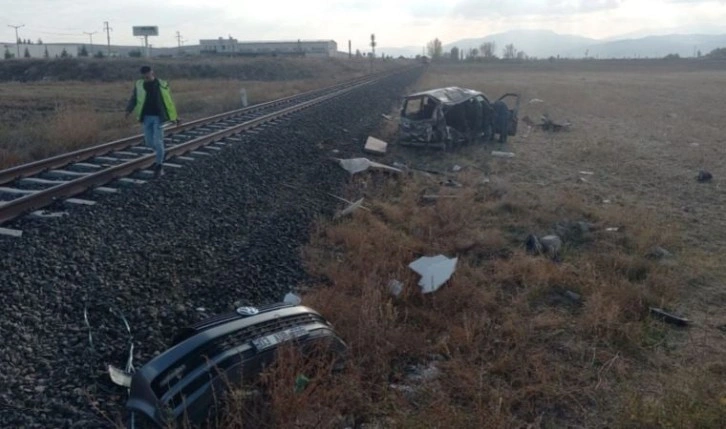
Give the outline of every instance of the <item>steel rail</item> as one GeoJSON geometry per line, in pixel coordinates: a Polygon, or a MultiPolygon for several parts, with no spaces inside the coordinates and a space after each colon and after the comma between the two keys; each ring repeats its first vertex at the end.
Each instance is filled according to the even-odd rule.
{"type": "MultiPolygon", "coordinates": [[[[100,186],[116,179],[127,176],[137,171],[151,166],[155,161],[155,154],[149,154],[103,170],[18,198],[11,200],[0,206],[0,225],[26,213],[49,205],[58,200],[75,196],[95,187],[100,186]]],[[[334,92],[322,95],[311,100],[305,101],[227,128],[171,147],[167,149],[167,158],[179,156],[214,142],[237,134],[265,123],[311,107],[359,88],[376,82],[392,73],[384,75],[378,75],[343,88],[334,89],[334,92]]]]}
{"type": "MultiPolygon", "coordinates": [[[[70,152],[13,167],[0,171],[0,186],[22,178],[33,176],[49,170],[128,148],[143,142],[143,133],[133,136],[70,152]]],[[[313,90],[235,110],[222,113],[188,122],[169,130],[171,135],[177,134],[184,131],[218,121],[253,112],[278,105],[292,102],[296,99],[310,96],[317,93],[324,93],[328,91],[356,84],[382,74],[380,73],[354,79],[324,88],[313,90]]]]}

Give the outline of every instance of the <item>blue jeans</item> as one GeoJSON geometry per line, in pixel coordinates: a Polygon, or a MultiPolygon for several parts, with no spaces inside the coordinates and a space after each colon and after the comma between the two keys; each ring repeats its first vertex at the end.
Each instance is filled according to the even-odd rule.
{"type": "Polygon", "coordinates": [[[156,159],[156,163],[160,165],[163,164],[165,157],[165,151],[161,118],[158,116],[143,116],[143,127],[146,145],[155,151],[156,159]]]}

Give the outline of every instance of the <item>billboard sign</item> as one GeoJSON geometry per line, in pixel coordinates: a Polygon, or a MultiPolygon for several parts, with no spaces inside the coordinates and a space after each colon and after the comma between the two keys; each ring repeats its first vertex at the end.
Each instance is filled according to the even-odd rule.
{"type": "Polygon", "coordinates": [[[158,26],[134,26],[133,29],[133,35],[136,36],[158,36],[158,26]]]}

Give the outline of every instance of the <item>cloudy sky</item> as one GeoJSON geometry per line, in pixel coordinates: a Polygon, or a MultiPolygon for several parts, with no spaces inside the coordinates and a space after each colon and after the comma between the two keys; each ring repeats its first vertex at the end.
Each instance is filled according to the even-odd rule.
{"type": "Polygon", "coordinates": [[[158,25],[161,34],[151,42],[156,46],[176,46],[176,31],[180,32],[187,44],[197,44],[200,38],[233,37],[241,40],[300,39],[334,39],[342,51],[351,39],[354,47],[366,51],[371,33],[375,33],[380,47],[421,46],[434,37],[438,37],[446,43],[469,37],[478,37],[514,29],[548,29],[565,34],[577,34],[597,38],[605,38],[626,34],[677,32],[726,33],[726,0],[394,0],[90,0],[0,0],[0,41],[14,41],[14,30],[7,25],[25,25],[20,31],[20,38],[41,39],[47,42],[82,42],[90,39],[83,32],[100,32],[94,36],[94,43],[105,42],[105,34],[101,34],[104,21],[110,21],[112,43],[125,44],[140,43],[132,34],[131,27],[135,25],[158,25]]]}

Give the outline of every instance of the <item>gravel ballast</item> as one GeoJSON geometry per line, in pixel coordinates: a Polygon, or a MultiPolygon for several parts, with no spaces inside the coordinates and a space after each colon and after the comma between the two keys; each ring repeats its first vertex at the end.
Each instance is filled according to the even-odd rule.
{"type": "Polygon", "coordinates": [[[301,261],[301,248],[308,239],[310,226],[317,216],[330,216],[340,203],[325,194],[340,191],[348,174],[330,161],[331,151],[318,144],[324,141],[341,144],[341,149],[358,149],[404,91],[421,73],[415,69],[297,114],[281,125],[238,136],[243,141],[227,145],[222,152],[185,163],[182,169],[167,169],[166,176],[143,185],[126,188],[118,194],[88,196],[99,202],[95,207],[70,207],[70,216],[58,219],[20,219],[7,226],[24,230],[22,238],[0,237],[0,288],[4,309],[0,318],[0,428],[83,428],[112,427],[120,419],[126,391],[111,385],[104,368],[108,363],[123,368],[128,352],[128,337],[119,313],[124,315],[131,327],[135,347],[134,360],[137,367],[167,348],[170,340],[181,327],[240,305],[262,304],[280,300],[287,291],[309,281],[301,261]],[[86,308],[95,346],[91,349],[83,309],[86,308]]]}

